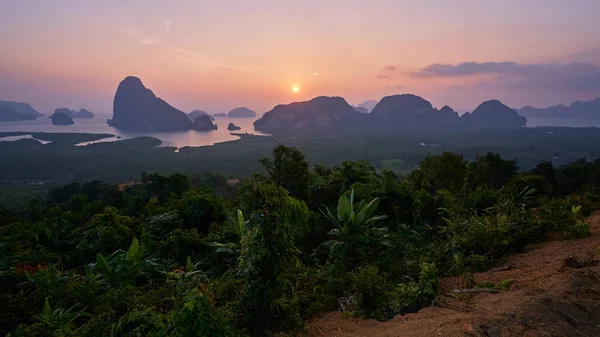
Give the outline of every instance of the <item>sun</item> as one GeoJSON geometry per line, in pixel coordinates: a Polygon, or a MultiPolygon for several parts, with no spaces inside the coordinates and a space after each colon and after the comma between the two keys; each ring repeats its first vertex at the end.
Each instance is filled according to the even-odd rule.
{"type": "Polygon", "coordinates": [[[292,88],[292,92],[294,93],[298,93],[300,89],[299,88],[297,85],[294,85],[292,88]]]}

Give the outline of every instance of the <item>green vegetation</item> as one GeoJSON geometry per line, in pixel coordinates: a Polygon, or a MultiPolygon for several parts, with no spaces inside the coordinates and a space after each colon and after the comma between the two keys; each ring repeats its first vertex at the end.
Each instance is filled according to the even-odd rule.
{"type": "MultiPolygon", "coordinates": [[[[547,161],[520,172],[515,161],[490,153],[467,160],[463,155],[448,152],[426,156],[416,168],[401,179],[390,170],[378,170],[366,161],[345,161],[331,167],[316,165],[312,170],[303,154],[296,149],[278,145],[272,152],[272,157],[260,160],[266,173],[249,176],[234,189],[227,186],[224,178],[208,174],[194,176],[145,174],[126,187],[98,181],[53,187],[44,199],[34,198],[23,205],[0,204],[0,334],[13,336],[268,336],[276,333],[301,334],[305,320],[320,312],[343,309],[347,314],[384,320],[430,305],[438,294],[440,276],[459,275],[474,288],[472,274],[490,267],[499,258],[550,237],[579,238],[590,234],[584,217],[600,203],[600,161],[578,160],[556,169],[547,161]]],[[[165,151],[165,156],[179,156],[164,149],[149,149],[144,143],[151,139],[136,139],[113,146],[96,145],[101,149],[140,145],[140,151],[165,151]]],[[[510,291],[510,280],[494,285],[479,285],[510,291]]]]}
{"type": "Polygon", "coordinates": [[[239,179],[246,178],[256,173],[264,173],[265,169],[256,159],[269,155],[274,145],[279,144],[297,148],[304,154],[311,165],[320,165],[330,168],[345,160],[357,161],[366,159],[380,173],[385,168],[392,169],[396,174],[404,175],[414,170],[427,154],[440,154],[444,152],[462,153],[467,160],[472,160],[480,153],[497,152],[505,158],[514,159],[522,170],[531,169],[541,161],[552,161],[556,165],[562,165],[584,157],[591,159],[600,158],[600,130],[596,128],[566,128],[541,127],[504,130],[490,130],[451,132],[429,132],[422,130],[404,132],[370,129],[279,135],[267,137],[243,135],[241,140],[200,147],[185,147],[176,152],[174,148],[156,147],[162,143],[156,139],[144,137],[77,147],[71,144],[92,140],[84,137],[104,137],[96,135],[74,134],[59,136],[49,134],[33,136],[54,141],[46,146],[30,139],[13,142],[0,142],[0,184],[27,184],[30,180],[42,181],[45,185],[54,186],[75,181],[80,182],[96,180],[118,183],[138,180],[141,172],[154,172],[162,174],[171,174],[178,172],[189,175],[199,172],[212,172],[239,179]]]}

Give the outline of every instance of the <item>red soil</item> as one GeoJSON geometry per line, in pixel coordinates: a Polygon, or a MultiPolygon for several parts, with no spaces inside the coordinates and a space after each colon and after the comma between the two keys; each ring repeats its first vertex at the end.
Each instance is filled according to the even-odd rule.
{"type": "Polygon", "coordinates": [[[485,293],[450,295],[454,289],[464,288],[459,278],[447,278],[442,280],[442,294],[431,307],[427,307],[416,313],[399,316],[387,322],[346,318],[337,312],[323,314],[309,322],[307,337],[363,337],[416,336],[420,337],[445,336],[600,336],[600,211],[588,219],[593,235],[584,239],[564,241],[553,241],[530,246],[527,252],[508,257],[501,270],[492,270],[474,275],[477,283],[488,281],[497,284],[505,280],[512,280],[511,289],[497,294],[485,293]]]}

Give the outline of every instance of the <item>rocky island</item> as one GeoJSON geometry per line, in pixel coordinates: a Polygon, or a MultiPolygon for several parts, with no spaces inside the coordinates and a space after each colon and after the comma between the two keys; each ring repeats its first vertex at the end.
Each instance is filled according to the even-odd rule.
{"type": "Polygon", "coordinates": [[[501,128],[524,127],[527,123],[527,118],[519,115],[516,110],[510,108],[502,103],[498,100],[490,100],[482,103],[472,112],[463,114],[460,118],[464,125],[471,128],[501,128]]]}
{"type": "Polygon", "coordinates": [[[32,106],[26,103],[21,102],[7,101],[0,101],[0,107],[10,108],[17,112],[21,114],[32,115],[37,118],[37,117],[41,117],[45,116],[32,108],[32,106]]]}
{"type": "Polygon", "coordinates": [[[74,118],[94,118],[94,113],[86,109],[81,108],[79,111],[71,110],[71,117],[74,118]]]}
{"type": "Polygon", "coordinates": [[[277,105],[271,110],[265,113],[261,118],[254,122],[255,129],[263,131],[272,132],[284,130],[294,130],[322,128],[335,128],[350,125],[356,122],[363,114],[357,111],[341,97],[334,97],[320,96],[309,101],[297,102],[285,105],[277,105]]]}
{"type": "Polygon", "coordinates": [[[215,119],[216,118],[204,111],[196,109],[187,114],[189,119],[193,121],[194,121],[194,119],[200,116],[208,116],[211,121],[214,121],[215,119]]]}
{"type": "Polygon", "coordinates": [[[203,115],[196,117],[193,122],[194,124],[194,129],[200,131],[207,131],[216,130],[218,126],[214,124],[208,115],[203,115]]]}
{"type": "Polygon", "coordinates": [[[58,112],[66,115],[72,118],[93,118],[94,114],[88,110],[84,109],[80,109],[79,111],[66,108],[58,108],[53,112],[58,112]]]}
{"type": "Polygon", "coordinates": [[[74,124],[74,122],[72,118],[68,115],[63,112],[58,111],[55,111],[53,115],[50,117],[53,124],[54,125],[70,125],[74,124]]]}
{"type": "Polygon", "coordinates": [[[364,113],[364,109],[359,109],[350,105],[341,97],[318,97],[309,101],[292,103],[287,105],[278,105],[254,123],[255,129],[274,133],[292,130],[324,128],[353,128],[358,129],[365,128],[393,130],[401,130],[409,132],[428,131],[435,130],[439,131],[494,127],[495,128],[505,128],[522,127],[526,125],[526,118],[520,115],[514,110],[496,100],[486,101],[471,113],[467,113],[460,117],[457,112],[448,106],[444,106],[440,109],[434,108],[430,102],[416,95],[410,94],[403,94],[383,97],[377,104],[370,113],[364,113]]]}
{"type": "Polygon", "coordinates": [[[0,122],[3,121],[15,121],[30,120],[34,120],[37,118],[34,114],[21,113],[12,108],[0,106],[0,122]]]}
{"type": "Polygon", "coordinates": [[[130,76],[120,82],[115,95],[113,107],[113,118],[106,121],[109,125],[120,129],[132,131],[163,131],[167,132],[172,131],[195,130],[213,130],[217,127],[211,122],[209,117],[205,116],[210,123],[210,125],[206,123],[203,118],[196,123],[197,118],[192,122],[186,114],[170,105],[165,101],[156,96],[152,91],[144,86],[139,78],[130,76]]]}
{"type": "Polygon", "coordinates": [[[241,127],[234,125],[236,124],[231,123],[230,122],[227,128],[227,129],[231,131],[240,130],[241,128],[241,127]]]}
{"type": "Polygon", "coordinates": [[[256,112],[245,107],[240,107],[238,108],[232,109],[227,115],[227,117],[234,118],[252,118],[256,117],[256,112]]]}

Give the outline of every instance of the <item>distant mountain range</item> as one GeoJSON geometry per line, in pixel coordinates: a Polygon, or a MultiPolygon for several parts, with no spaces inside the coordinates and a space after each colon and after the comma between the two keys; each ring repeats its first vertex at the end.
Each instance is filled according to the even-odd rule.
{"type": "Polygon", "coordinates": [[[359,108],[359,111],[363,112],[363,109],[366,109],[367,112],[371,112],[373,109],[378,103],[378,101],[374,100],[368,100],[364,102],[357,105],[355,108],[359,108]]]}
{"type": "Polygon", "coordinates": [[[535,108],[530,106],[526,106],[517,110],[519,114],[526,117],[539,118],[584,118],[595,119],[600,118],[600,97],[587,101],[577,101],[568,106],[560,105],[543,108],[535,108]]]}
{"type": "MultiPolygon", "coordinates": [[[[369,100],[352,107],[344,98],[320,96],[307,101],[276,106],[253,123],[257,130],[272,132],[284,132],[288,130],[306,130],[318,128],[338,128],[349,127],[353,128],[372,127],[410,131],[429,130],[444,130],[474,128],[510,128],[527,126],[527,117],[536,118],[600,118],[600,97],[589,101],[577,101],[568,106],[560,105],[543,108],[536,108],[527,106],[517,110],[512,109],[497,100],[484,101],[472,112],[465,112],[461,116],[449,106],[445,106],[440,109],[434,108],[430,102],[414,94],[402,94],[383,97],[380,101],[369,100]]],[[[228,114],[219,113],[212,116],[202,110],[195,110],[187,114],[177,109],[158,97],[136,77],[130,76],[119,83],[113,103],[113,117],[106,122],[112,126],[122,129],[136,131],[214,130],[216,126],[212,121],[216,117],[255,118],[257,113],[245,107],[232,109],[228,114]]],[[[43,115],[26,103],[7,101],[0,101],[0,121],[34,119],[43,115]]],[[[70,118],[90,118],[95,115],[84,108],[77,111],[59,107],[56,111],[70,118]]]]}
{"type": "Polygon", "coordinates": [[[459,117],[457,113],[449,107],[445,106],[439,110],[433,107],[430,102],[418,96],[410,94],[404,94],[383,97],[370,113],[366,114],[358,111],[350,105],[341,97],[329,97],[321,96],[305,102],[297,102],[286,105],[278,105],[254,123],[254,127],[258,130],[269,132],[282,132],[294,130],[303,130],[319,128],[342,128],[346,127],[357,128],[370,127],[411,131],[428,130],[442,130],[484,128],[510,128],[526,126],[527,119],[499,101],[495,100],[486,101],[481,104],[471,113],[466,113],[459,117]]]}

